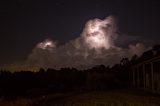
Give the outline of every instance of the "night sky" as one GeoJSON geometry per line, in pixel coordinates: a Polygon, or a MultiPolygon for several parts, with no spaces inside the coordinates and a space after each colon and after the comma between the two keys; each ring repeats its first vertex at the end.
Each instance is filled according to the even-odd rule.
{"type": "MultiPolygon", "coordinates": [[[[64,44],[69,41],[78,37],[81,33],[86,22],[91,19],[96,18],[104,19],[106,17],[113,14],[117,18],[118,22],[119,31],[120,35],[125,35],[132,39],[131,40],[132,43],[139,41],[146,43],[146,45],[150,45],[157,44],[160,38],[160,3],[158,0],[144,1],[137,1],[135,0],[126,2],[121,0],[107,0],[103,1],[99,0],[91,0],[79,1],[75,0],[71,1],[67,0],[4,0],[0,5],[0,30],[0,63],[10,63],[12,62],[26,59],[29,53],[30,53],[37,43],[42,41],[47,38],[55,39],[59,41],[59,45],[64,44]]],[[[128,43],[126,40],[124,44],[117,42],[123,46],[128,43]]]]}

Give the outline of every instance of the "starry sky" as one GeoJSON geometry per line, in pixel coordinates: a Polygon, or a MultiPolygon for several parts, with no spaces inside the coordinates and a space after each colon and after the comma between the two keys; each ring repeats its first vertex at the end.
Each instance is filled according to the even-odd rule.
{"type": "Polygon", "coordinates": [[[64,44],[69,41],[78,37],[81,33],[86,22],[91,19],[96,18],[104,19],[106,16],[112,15],[116,17],[118,22],[119,31],[120,35],[124,36],[126,37],[121,37],[117,41],[117,45],[125,46],[128,42],[130,43],[134,43],[139,41],[144,43],[147,45],[153,45],[159,43],[160,35],[160,2],[157,0],[144,1],[142,0],[129,0],[128,2],[121,0],[87,0],[83,1],[73,0],[3,0],[0,4],[0,23],[1,21],[0,28],[0,63],[10,63],[12,62],[26,59],[29,53],[30,53],[37,43],[42,41],[48,38],[54,39],[59,41],[59,45],[64,44]]]}

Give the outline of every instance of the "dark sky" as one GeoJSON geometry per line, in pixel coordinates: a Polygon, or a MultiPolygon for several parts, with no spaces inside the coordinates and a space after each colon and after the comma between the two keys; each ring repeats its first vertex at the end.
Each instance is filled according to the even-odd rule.
{"type": "Polygon", "coordinates": [[[79,36],[85,24],[89,19],[98,18],[103,19],[110,15],[114,15],[118,20],[119,32],[128,36],[138,36],[145,42],[149,44],[153,44],[157,43],[160,39],[160,4],[159,0],[144,1],[142,0],[135,0],[126,2],[122,0],[104,0],[106,1],[98,0],[94,0],[88,1],[90,0],[81,1],[75,0],[71,1],[67,0],[3,0],[0,4],[0,36],[0,63],[9,63],[14,61],[26,59],[28,55],[32,50],[35,45],[39,42],[47,38],[58,40],[61,45],[79,36]]]}

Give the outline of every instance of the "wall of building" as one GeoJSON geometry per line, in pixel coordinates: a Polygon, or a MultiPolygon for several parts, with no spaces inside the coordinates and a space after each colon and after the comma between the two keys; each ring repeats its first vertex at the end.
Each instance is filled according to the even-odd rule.
{"type": "Polygon", "coordinates": [[[133,74],[133,85],[135,88],[139,88],[149,90],[156,92],[160,92],[160,59],[158,56],[157,58],[151,59],[140,63],[133,66],[132,70],[133,74]]]}

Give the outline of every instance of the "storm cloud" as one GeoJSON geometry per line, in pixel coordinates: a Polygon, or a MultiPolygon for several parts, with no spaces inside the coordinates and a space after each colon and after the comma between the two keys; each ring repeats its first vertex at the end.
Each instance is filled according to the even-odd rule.
{"type": "Polygon", "coordinates": [[[145,46],[141,43],[138,43],[134,45],[128,45],[128,48],[125,48],[119,47],[115,45],[115,40],[121,35],[118,35],[118,28],[116,24],[116,20],[113,16],[109,16],[103,20],[97,18],[88,21],[85,26],[82,33],[81,34],[78,38],[74,39],[63,45],[57,46],[57,41],[49,39],[47,39],[37,44],[35,48],[33,49],[31,54],[28,57],[27,64],[44,67],[51,68],[73,67],[80,69],[83,69],[92,67],[95,65],[103,64],[106,65],[112,65],[118,63],[124,57],[130,58],[135,54],[139,56],[146,50],[145,46]]]}

